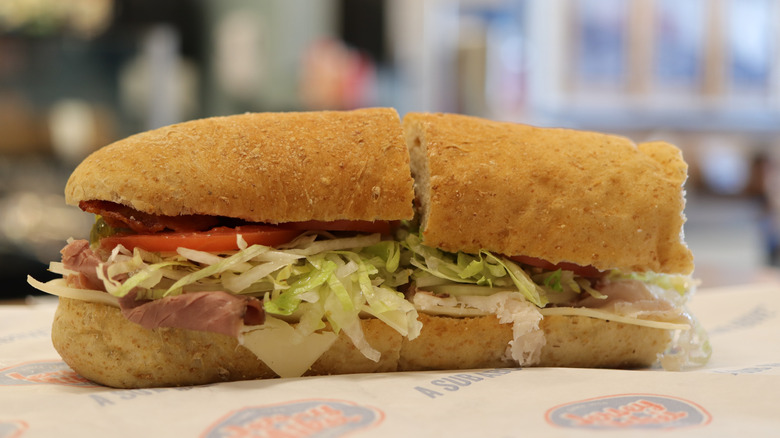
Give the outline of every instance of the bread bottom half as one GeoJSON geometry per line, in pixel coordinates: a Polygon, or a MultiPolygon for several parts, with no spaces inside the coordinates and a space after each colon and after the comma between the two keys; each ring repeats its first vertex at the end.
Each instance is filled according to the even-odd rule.
{"type": "MultiPolygon", "coordinates": [[[[94,382],[113,387],[132,388],[192,385],[276,377],[275,373],[233,337],[220,334],[172,328],[145,329],[125,319],[117,308],[97,303],[61,298],[52,327],[52,343],[63,359],[75,372],[94,382]]],[[[423,328],[419,337],[411,342],[377,319],[361,320],[368,343],[383,354],[377,363],[365,358],[344,334],[315,362],[306,375],[317,375],[406,371],[474,369],[518,366],[504,357],[508,343],[512,338],[511,324],[500,324],[494,316],[459,318],[420,314],[423,328]]],[[[671,341],[671,331],[626,324],[579,316],[546,316],[540,324],[547,338],[537,367],[635,368],[652,365],[671,341]]]]}

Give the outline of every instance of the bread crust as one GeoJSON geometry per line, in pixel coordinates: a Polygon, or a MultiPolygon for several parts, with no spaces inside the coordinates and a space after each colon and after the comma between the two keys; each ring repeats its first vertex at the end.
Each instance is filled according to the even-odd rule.
{"type": "MultiPolygon", "coordinates": [[[[164,215],[209,214],[272,223],[314,220],[391,220],[412,218],[413,182],[421,208],[424,243],[450,251],[476,252],[483,248],[500,254],[538,257],[554,263],[565,261],[607,269],[684,273],[693,271],[692,256],[681,240],[684,200],[682,189],[688,170],[677,147],[661,142],[636,145],[625,138],[587,132],[538,128],[455,115],[409,113],[403,121],[408,149],[396,110],[379,108],[347,112],[261,113],[197,120],[135,135],[96,151],[73,172],[66,187],[66,201],[72,205],[84,200],[109,200],[147,213],[164,215]]],[[[274,372],[232,336],[173,328],[146,329],[125,319],[118,309],[103,304],[60,298],[52,330],[52,342],[64,361],[82,376],[104,385],[126,388],[188,385],[276,377],[274,372]]],[[[512,367],[517,364],[507,357],[513,329],[493,316],[459,318],[421,314],[422,333],[411,342],[377,319],[360,321],[367,340],[382,355],[378,363],[364,357],[344,333],[312,366],[306,375],[512,367]]],[[[652,365],[672,339],[669,331],[578,316],[545,316],[539,325],[546,339],[538,366],[633,368],[652,365]]]]}
{"type": "MultiPolygon", "coordinates": [[[[125,319],[117,308],[97,303],[60,298],[52,329],[52,344],[67,364],[80,375],[97,383],[113,387],[130,388],[192,385],[276,377],[268,367],[234,338],[226,335],[173,328],[146,329],[125,319]]],[[[364,357],[342,332],[335,344],[314,363],[307,375],[318,375],[404,371],[473,369],[518,366],[506,358],[505,352],[512,335],[511,325],[499,323],[494,316],[461,318],[421,315],[423,328],[419,337],[410,342],[379,320],[367,319],[361,321],[368,342],[383,354],[378,363],[364,357]]],[[[547,341],[537,366],[630,368],[648,366],[654,363],[672,339],[669,331],[625,324],[578,316],[547,316],[540,324],[547,341]]]]}
{"type": "Polygon", "coordinates": [[[74,205],[83,200],[106,200],[129,206],[143,212],[163,215],[204,214],[233,217],[258,222],[274,223],[313,220],[392,220],[413,218],[413,184],[409,170],[409,159],[398,114],[392,108],[372,108],[363,110],[277,113],[255,113],[195,120],[137,134],[109,145],[93,153],[76,168],[67,183],[65,193],[67,202],[74,205]]]}
{"type": "Polygon", "coordinates": [[[404,118],[404,129],[410,151],[416,194],[421,207],[424,244],[450,251],[476,252],[483,249],[508,255],[521,255],[541,258],[553,263],[566,262],[594,266],[602,270],[617,268],[630,271],[690,274],[693,269],[693,257],[682,238],[684,199],[683,185],[687,177],[687,167],[679,149],[667,143],[656,142],[637,145],[623,137],[591,132],[544,128],[451,114],[409,113],[404,118]]]}

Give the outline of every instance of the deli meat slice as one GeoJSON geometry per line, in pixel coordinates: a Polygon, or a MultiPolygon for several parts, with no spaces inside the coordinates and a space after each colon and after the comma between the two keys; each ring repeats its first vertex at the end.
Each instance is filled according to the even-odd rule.
{"type": "MultiPolygon", "coordinates": [[[[223,291],[185,293],[181,295],[165,297],[157,300],[136,300],[136,292],[132,291],[119,300],[120,308],[126,318],[148,329],[160,327],[171,327],[220,333],[237,337],[242,325],[261,325],[266,320],[261,301],[253,297],[233,295],[223,291]]],[[[88,240],[73,240],[61,250],[63,264],[65,268],[76,273],[68,276],[68,283],[72,287],[105,291],[105,286],[96,274],[102,260],[90,249],[88,240]]]]}
{"type": "Polygon", "coordinates": [[[90,248],[88,240],[74,240],[66,245],[61,251],[63,265],[66,269],[76,272],[76,275],[70,275],[67,280],[71,286],[83,289],[105,290],[103,282],[98,278],[97,273],[98,266],[101,261],[97,255],[90,248]]]}
{"type": "Polygon", "coordinates": [[[120,307],[124,316],[129,320],[149,329],[161,327],[170,327],[221,333],[237,338],[242,325],[259,325],[263,324],[265,317],[261,301],[256,298],[232,295],[226,292],[219,291],[211,292],[196,292],[173,296],[151,301],[135,300],[136,293],[132,291],[120,300],[120,307]]]}

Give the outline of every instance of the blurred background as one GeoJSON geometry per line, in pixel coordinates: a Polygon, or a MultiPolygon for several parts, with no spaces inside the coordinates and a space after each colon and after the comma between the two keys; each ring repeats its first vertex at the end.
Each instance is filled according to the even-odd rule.
{"type": "Polygon", "coordinates": [[[45,281],[48,260],[56,260],[66,238],[87,236],[92,218],[64,204],[63,188],[70,172],[90,151],[127,135],[188,119],[253,111],[276,111],[391,106],[403,114],[409,111],[459,112],[501,120],[613,132],[641,141],[662,139],[679,145],[690,165],[686,237],[696,257],[696,274],[706,287],[770,279],[778,262],[778,212],[780,201],[780,41],[780,1],[769,0],[68,0],[1,0],[0,11],[0,299],[33,293],[24,280],[28,272],[45,281]]]}

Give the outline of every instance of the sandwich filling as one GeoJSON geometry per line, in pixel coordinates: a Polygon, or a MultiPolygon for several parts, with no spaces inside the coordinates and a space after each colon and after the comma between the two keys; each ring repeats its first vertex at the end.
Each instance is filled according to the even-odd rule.
{"type": "Polygon", "coordinates": [[[599,271],[592,267],[563,263],[556,265],[529,257],[506,256],[483,250],[476,254],[460,252],[452,253],[424,245],[420,233],[413,230],[400,232],[402,245],[410,254],[409,264],[414,267],[412,293],[407,293],[419,311],[429,314],[462,317],[494,314],[504,323],[513,324],[514,339],[507,348],[507,355],[522,365],[532,365],[538,360],[545,343],[544,336],[539,329],[539,321],[546,315],[582,316],[676,332],[674,342],[658,360],[664,369],[677,370],[706,363],[711,353],[707,335],[698,322],[686,309],[685,304],[695,291],[696,283],[690,276],[652,273],[626,273],[619,270],[599,271]]]}
{"type": "Polygon", "coordinates": [[[99,302],[118,307],[126,318],[148,329],[171,327],[214,332],[235,337],[282,377],[301,376],[343,331],[364,356],[377,362],[381,354],[366,341],[359,322],[361,318],[376,317],[410,341],[416,338],[422,328],[417,312],[452,317],[496,316],[501,323],[512,324],[513,336],[505,356],[522,366],[537,363],[546,340],[538,324],[545,315],[579,315],[679,332],[681,336],[661,361],[665,368],[677,369],[707,361],[709,354],[706,336],[683,306],[695,285],[688,276],[597,271],[572,265],[553,266],[527,257],[511,257],[484,251],[477,254],[451,253],[424,245],[416,226],[406,222],[391,235],[380,233],[299,230],[303,226],[246,224],[231,228],[218,225],[219,231],[190,232],[190,239],[167,241],[174,230],[149,234],[111,226],[102,216],[98,216],[89,240],[71,240],[62,251],[62,263],[52,263],[50,269],[64,277],[45,284],[29,279],[37,288],[59,296],[99,302]],[[287,241],[279,244],[277,235],[258,240],[253,232],[257,226],[287,232],[287,241]],[[214,240],[231,242],[225,249],[193,249],[214,240]]]}
{"type": "MultiPolygon", "coordinates": [[[[62,251],[62,263],[52,263],[50,269],[65,278],[44,285],[31,280],[35,286],[53,294],[92,301],[98,297],[101,302],[119,307],[125,317],[147,328],[172,327],[215,332],[237,337],[280,375],[302,374],[318,357],[308,357],[309,363],[298,364],[293,372],[281,365],[274,368],[273,351],[265,343],[251,342],[265,330],[274,331],[276,339],[283,333],[285,341],[300,350],[312,350],[311,343],[320,344],[315,350],[325,351],[336,337],[320,335],[326,327],[333,333],[344,332],[363,355],[377,362],[380,354],[365,339],[359,323],[361,316],[378,318],[404,336],[413,339],[419,334],[421,326],[414,307],[397,288],[408,283],[411,269],[400,266],[400,243],[380,233],[312,231],[298,231],[284,244],[248,244],[242,233],[242,227],[234,227],[233,242],[234,248],[206,251],[180,246],[171,251],[151,251],[143,248],[145,241],[166,240],[168,233],[145,235],[112,228],[99,216],[92,232],[92,241],[72,240],[62,251]],[[120,242],[108,250],[105,242],[128,237],[135,244],[131,250],[120,242]]],[[[192,241],[209,240],[209,231],[196,234],[192,241]]],[[[280,228],[284,230],[301,228],[297,225],[280,228]]]]}

